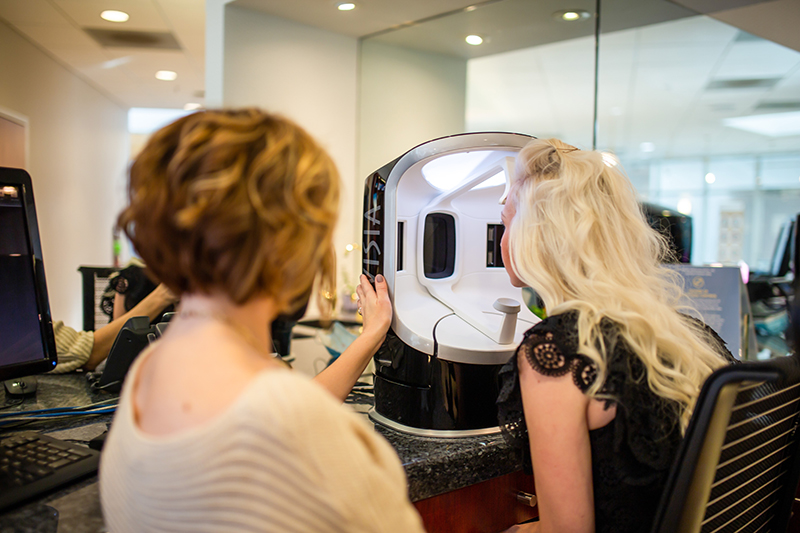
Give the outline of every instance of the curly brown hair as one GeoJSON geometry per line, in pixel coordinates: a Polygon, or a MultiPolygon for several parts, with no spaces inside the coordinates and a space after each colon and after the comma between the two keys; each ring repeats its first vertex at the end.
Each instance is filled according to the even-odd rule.
{"type": "Polygon", "coordinates": [[[289,311],[309,293],[316,277],[321,274],[322,289],[331,291],[335,278],[332,235],[337,216],[340,184],[338,172],[331,158],[306,131],[287,119],[255,109],[202,111],[182,118],[155,133],[130,168],[129,206],[120,213],[118,223],[155,276],[175,293],[223,293],[238,305],[258,296],[271,296],[282,310],[289,311]]]}

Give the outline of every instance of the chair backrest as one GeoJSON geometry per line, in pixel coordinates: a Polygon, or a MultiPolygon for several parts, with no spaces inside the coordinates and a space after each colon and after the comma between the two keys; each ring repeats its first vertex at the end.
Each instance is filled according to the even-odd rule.
{"type": "Polygon", "coordinates": [[[665,488],[652,531],[656,533],[691,532],[785,532],[800,473],[798,422],[800,418],[800,360],[796,355],[760,362],[748,362],[719,369],[708,378],[701,391],[692,417],[665,488]]]}
{"type": "Polygon", "coordinates": [[[112,267],[80,266],[78,269],[82,276],[83,314],[83,331],[93,331],[110,322],[110,317],[104,313],[101,307],[101,297],[108,284],[108,278],[120,268],[112,267]]]}

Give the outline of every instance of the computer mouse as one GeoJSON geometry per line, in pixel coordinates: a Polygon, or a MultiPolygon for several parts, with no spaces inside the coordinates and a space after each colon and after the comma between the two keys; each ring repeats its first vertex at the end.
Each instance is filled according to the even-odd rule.
{"type": "Polygon", "coordinates": [[[30,395],[35,393],[37,389],[37,381],[35,377],[33,378],[17,378],[4,381],[4,387],[7,396],[12,396],[17,397],[30,395]]]}

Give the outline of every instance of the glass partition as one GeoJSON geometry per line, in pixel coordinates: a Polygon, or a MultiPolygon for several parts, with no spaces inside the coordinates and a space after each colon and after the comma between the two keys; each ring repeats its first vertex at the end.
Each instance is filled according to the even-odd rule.
{"type": "Polygon", "coordinates": [[[595,1],[581,0],[568,4],[575,14],[566,18],[563,1],[495,0],[370,36],[362,40],[361,106],[359,172],[364,176],[422,141],[464,131],[508,131],[562,139],[581,148],[597,148],[614,153],[623,164],[642,199],[693,216],[693,264],[746,262],[752,270],[767,270],[780,229],[800,208],[800,53],[669,2],[658,0],[602,0],[599,39],[595,40],[595,1]],[[467,44],[468,35],[480,36],[481,45],[467,44]],[[595,44],[599,49],[595,70],[595,44]]]}
{"type": "Polygon", "coordinates": [[[599,38],[598,148],[616,153],[643,199],[692,216],[694,228],[692,262],[696,264],[745,262],[754,271],[767,272],[781,227],[800,210],[800,53],[744,32],[704,15],[693,15],[678,19],[624,30],[603,32],[599,38]]]}
{"type": "Polygon", "coordinates": [[[559,0],[496,0],[484,2],[444,15],[366,37],[361,41],[360,122],[360,172],[365,175],[415,145],[440,136],[469,131],[496,131],[526,133],[537,136],[561,136],[585,147],[592,146],[595,45],[594,0],[577,0],[565,7],[559,0]]]}

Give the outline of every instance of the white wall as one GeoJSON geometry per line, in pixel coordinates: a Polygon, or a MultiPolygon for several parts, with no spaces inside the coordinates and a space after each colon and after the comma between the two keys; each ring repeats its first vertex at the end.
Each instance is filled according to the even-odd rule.
{"type": "Polygon", "coordinates": [[[435,138],[465,132],[465,115],[467,63],[466,59],[418,51],[367,40],[362,43],[360,62],[360,116],[359,175],[362,186],[367,175],[419,144],[435,138]]]}
{"type": "Polygon", "coordinates": [[[223,79],[221,103],[226,107],[255,106],[281,114],[297,122],[319,141],[332,156],[341,174],[343,183],[340,214],[335,241],[342,272],[345,246],[357,239],[356,223],[360,222],[355,201],[361,193],[355,189],[357,73],[358,41],[354,38],[321,30],[259,12],[233,6],[224,6],[224,21],[208,19],[207,24],[224,24],[223,62],[206,63],[208,79],[220,75],[223,79]]]}
{"type": "Polygon", "coordinates": [[[466,88],[466,60],[367,42],[359,44],[357,39],[329,32],[244,8],[228,5],[226,0],[207,0],[207,49],[223,48],[222,59],[209,53],[206,60],[207,96],[211,106],[239,107],[253,105],[281,113],[302,125],[328,149],[340,170],[344,184],[339,223],[335,237],[340,267],[340,283],[346,279],[353,281],[360,272],[360,253],[344,254],[347,243],[360,243],[364,178],[368,173],[420,143],[440,136],[463,132],[466,88]]]}
{"type": "MultiPolygon", "coordinates": [[[[465,118],[467,61],[461,58],[423,52],[385,44],[368,39],[361,43],[359,94],[359,147],[358,172],[355,187],[359,195],[357,205],[362,212],[357,221],[358,243],[361,243],[361,229],[363,214],[363,190],[365,178],[371,173],[419,144],[439,137],[465,132],[465,118]]],[[[361,254],[354,254],[350,259],[351,268],[358,273],[361,269],[361,254]]]]}
{"type": "Polygon", "coordinates": [[[226,5],[233,0],[205,0],[205,9],[206,22],[205,29],[205,99],[206,107],[210,109],[222,107],[223,103],[224,57],[225,19],[226,5]]]}
{"type": "Polygon", "coordinates": [[[126,110],[81,80],[0,21],[0,107],[28,118],[29,138],[29,163],[27,169],[33,180],[51,307],[54,319],[63,320],[69,325],[78,328],[82,326],[81,279],[76,269],[81,265],[109,265],[112,260],[112,229],[115,218],[122,206],[127,156],[126,110]]]}

